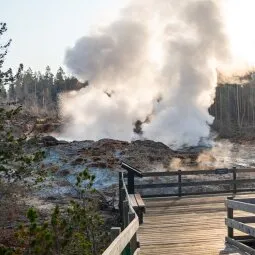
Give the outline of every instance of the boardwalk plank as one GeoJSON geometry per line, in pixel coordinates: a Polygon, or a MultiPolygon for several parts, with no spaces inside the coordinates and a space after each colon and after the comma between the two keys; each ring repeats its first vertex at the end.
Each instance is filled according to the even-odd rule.
{"type": "MultiPolygon", "coordinates": [[[[227,231],[225,225],[226,211],[224,203],[226,196],[205,196],[203,197],[166,198],[148,199],[144,199],[146,207],[146,213],[144,217],[144,222],[140,227],[138,234],[141,247],[140,255],[173,255],[177,254],[186,255],[218,255],[229,254],[233,255],[244,254],[232,247],[226,249],[224,242],[227,231]]],[[[243,212],[238,212],[233,216],[238,217],[244,216],[243,212]]],[[[235,233],[239,235],[244,235],[237,231],[235,233]]],[[[246,195],[241,197],[251,197],[250,195],[246,195]]],[[[248,216],[246,212],[245,216],[248,216]]]]}

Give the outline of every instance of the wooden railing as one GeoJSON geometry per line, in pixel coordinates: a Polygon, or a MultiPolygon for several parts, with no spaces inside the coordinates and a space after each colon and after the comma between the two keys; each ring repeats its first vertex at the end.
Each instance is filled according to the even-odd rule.
{"type": "MultiPolygon", "coordinates": [[[[142,173],[143,180],[150,178],[149,183],[145,181],[143,183],[135,184],[134,186],[134,190],[139,190],[139,191],[143,197],[161,197],[178,196],[210,194],[227,193],[235,193],[255,191],[255,178],[251,178],[251,174],[255,174],[255,168],[250,168],[238,169],[234,168],[230,169],[224,168],[220,168],[222,169],[208,170],[177,171],[167,172],[146,172],[142,173]],[[164,190],[171,187],[171,193],[166,193],[164,192],[149,194],[143,190],[151,191],[158,188],[164,188],[164,190]],[[173,180],[169,181],[166,184],[164,179],[160,179],[161,183],[152,183],[157,179],[162,177],[172,177],[173,180]],[[241,178],[238,175],[242,173],[246,173],[250,175],[241,178]],[[214,179],[209,179],[209,176],[213,178],[214,179]],[[209,191],[205,190],[211,188],[209,191]],[[222,185],[223,187],[219,186],[222,185]]],[[[128,183],[134,183],[134,180],[129,180],[128,183]]],[[[135,179],[133,175],[131,178],[135,179]]],[[[125,176],[129,178],[130,176],[125,176]]]]}
{"type": "Polygon", "coordinates": [[[119,186],[120,192],[119,207],[121,219],[121,227],[115,227],[111,229],[112,242],[103,254],[104,255],[129,255],[138,254],[139,248],[139,244],[137,238],[136,232],[138,231],[139,227],[139,220],[137,215],[131,205],[131,203],[129,200],[129,194],[124,180],[123,173],[119,173],[119,186]]]}
{"type": "MultiPolygon", "coordinates": [[[[139,244],[137,240],[137,232],[139,228],[139,219],[131,204],[129,194],[134,194],[136,190],[142,191],[148,189],[152,190],[158,188],[174,188],[171,190],[177,190],[177,192],[170,193],[142,194],[143,197],[161,197],[195,195],[226,193],[234,193],[255,191],[255,178],[251,178],[249,174],[255,174],[255,168],[248,168],[238,169],[234,168],[230,169],[224,168],[212,170],[173,171],[169,172],[142,172],[126,163],[122,163],[122,167],[129,172],[125,175],[119,172],[119,209],[121,221],[121,227],[113,227],[111,230],[112,242],[103,254],[104,255],[129,255],[138,254],[139,250],[139,244]],[[174,177],[178,180],[165,183],[150,183],[161,177],[174,177]],[[135,184],[135,177],[137,176],[143,179],[150,178],[149,183],[135,184]],[[200,191],[189,191],[193,187],[200,188],[209,186],[214,188],[209,191],[204,190],[200,191]],[[243,174],[247,173],[249,175],[244,178],[240,178],[239,174],[243,174]],[[128,186],[125,185],[124,177],[128,178],[127,182],[128,186]],[[209,180],[208,176],[213,176],[214,180],[209,180]],[[224,185],[223,189],[219,190],[219,185],[224,185]],[[250,183],[251,187],[245,187],[250,183]]],[[[226,203],[228,210],[228,219],[226,219],[226,223],[228,226],[228,237],[225,239],[231,244],[238,242],[240,247],[245,244],[237,240],[242,240],[242,237],[233,238],[233,228],[238,229],[255,237],[255,228],[248,227],[243,223],[250,222],[255,223],[255,216],[243,219],[239,218],[240,222],[237,222],[237,218],[233,219],[233,209],[237,209],[237,205],[243,204],[243,211],[255,213],[255,198],[254,200],[254,205],[246,205],[248,200],[245,202],[240,200],[232,200],[228,199],[226,203]]],[[[248,245],[246,249],[251,249],[248,245]]],[[[255,254],[255,250],[251,254],[255,254]]]]}
{"type": "Polygon", "coordinates": [[[255,245],[255,228],[247,224],[255,223],[255,215],[251,215],[244,217],[234,217],[234,210],[237,210],[250,213],[251,214],[255,214],[255,198],[234,199],[233,197],[228,197],[225,203],[227,210],[227,218],[225,219],[225,223],[228,228],[228,234],[226,238],[226,243],[233,245],[246,252],[250,254],[255,254],[254,243],[255,245]],[[234,236],[234,229],[235,229],[247,235],[238,236],[234,236]]]}

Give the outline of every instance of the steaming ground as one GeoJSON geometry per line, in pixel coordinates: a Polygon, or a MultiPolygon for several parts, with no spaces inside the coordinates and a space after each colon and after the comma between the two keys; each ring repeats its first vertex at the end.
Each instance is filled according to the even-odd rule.
{"type": "Polygon", "coordinates": [[[171,161],[169,169],[174,170],[202,170],[220,168],[227,168],[238,167],[236,168],[255,167],[255,151],[254,142],[246,142],[242,144],[238,143],[234,143],[226,139],[223,139],[212,142],[211,147],[205,148],[200,152],[195,164],[186,164],[180,160],[176,158],[171,161]]]}
{"type": "MultiPolygon", "coordinates": [[[[251,167],[255,167],[255,151],[254,142],[232,143],[227,140],[216,140],[211,148],[197,148],[199,153],[190,153],[191,151],[184,154],[175,152],[163,144],[157,143],[153,141],[138,141],[130,143],[115,140],[103,139],[97,142],[87,141],[64,143],[63,142],[45,148],[46,152],[46,157],[39,168],[47,174],[43,182],[38,184],[36,191],[39,197],[47,198],[56,197],[54,198],[76,196],[76,190],[74,186],[77,174],[87,168],[96,176],[95,183],[95,189],[113,191],[117,188],[119,170],[121,169],[120,164],[123,161],[128,163],[144,172],[149,171],[200,170],[220,168],[230,168],[235,167],[240,168],[251,167]]],[[[232,179],[232,174],[225,175],[215,175],[183,176],[184,181],[227,179],[232,179]]],[[[176,177],[157,177],[152,180],[159,183],[176,182],[176,177]]],[[[253,174],[247,173],[239,173],[238,178],[249,177],[253,178],[253,174]]],[[[218,190],[218,186],[211,187],[194,187],[195,191],[201,188],[209,188],[213,190],[218,190]]],[[[136,183],[147,181],[151,183],[152,179],[141,179],[137,178],[136,183]]],[[[36,176],[30,176],[27,181],[33,180],[36,176]]],[[[159,190],[163,194],[168,188],[159,190]]]]}
{"type": "Polygon", "coordinates": [[[129,6],[122,10],[119,19],[78,40],[66,53],[65,62],[70,71],[82,79],[90,81],[90,85],[77,92],[73,92],[61,96],[62,114],[67,122],[62,136],[78,140],[109,138],[129,141],[133,139],[149,139],[177,146],[188,145],[197,145],[201,138],[209,136],[209,125],[214,120],[207,111],[212,102],[216,83],[216,69],[218,65],[226,60],[228,56],[228,47],[220,10],[220,2],[211,0],[202,1],[196,0],[171,1],[167,0],[140,0],[138,1],[131,1],[129,6]],[[133,130],[138,119],[142,125],[139,134],[135,134],[133,130]]]}

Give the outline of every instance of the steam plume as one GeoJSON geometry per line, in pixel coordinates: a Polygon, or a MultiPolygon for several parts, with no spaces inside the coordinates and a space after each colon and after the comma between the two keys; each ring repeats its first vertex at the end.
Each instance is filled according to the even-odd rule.
{"type": "Polygon", "coordinates": [[[179,146],[183,144],[193,145],[197,144],[200,138],[209,135],[209,124],[213,119],[207,111],[212,101],[216,84],[216,68],[218,63],[225,60],[227,56],[227,41],[225,35],[220,13],[219,1],[207,0],[186,0],[180,1],[170,0],[140,0],[131,2],[129,6],[122,10],[120,18],[107,26],[99,29],[91,35],[80,38],[73,47],[66,52],[65,62],[68,68],[81,79],[90,80],[90,86],[79,91],[62,95],[62,114],[70,120],[65,129],[64,135],[77,139],[89,139],[112,138],[126,140],[130,140],[136,137],[133,131],[135,123],[139,120],[142,124],[142,138],[146,138],[161,141],[167,144],[175,144],[179,146]]]}

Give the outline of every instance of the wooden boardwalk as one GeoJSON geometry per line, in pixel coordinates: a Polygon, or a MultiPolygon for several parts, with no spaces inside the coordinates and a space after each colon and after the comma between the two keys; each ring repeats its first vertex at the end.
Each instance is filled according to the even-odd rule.
{"type": "Polygon", "coordinates": [[[140,227],[138,234],[141,248],[140,254],[145,255],[204,255],[243,254],[231,247],[226,248],[224,242],[227,230],[225,226],[226,210],[224,204],[225,196],[204,196],[201,197],[167,198],[162,198],[144,199],[146,206],[146,213],[144,216],[144,222],[140,227]]]}

